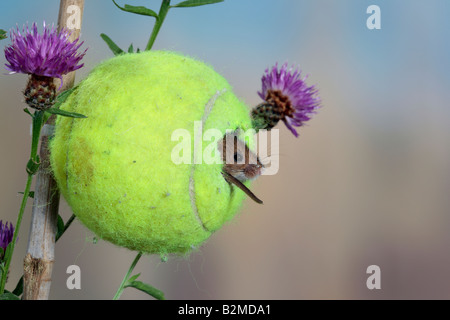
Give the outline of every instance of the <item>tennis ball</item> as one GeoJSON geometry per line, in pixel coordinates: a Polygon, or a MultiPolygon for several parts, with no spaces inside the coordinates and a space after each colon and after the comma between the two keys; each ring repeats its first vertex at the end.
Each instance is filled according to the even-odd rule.
{"type": "MultiPolygon", "coordinates": [[[[244,131],[252,128],[248,108],[234,95],[228,82],[208,65],[176,53],[156,51],[135,54],[126,54],[115,57],[100,64],[75,89],[62,105],[61,109],[86,115],[86,119],[58,117],[55,126],[55,133],[50,145],[52,170],[62,194],[80,221],[100,238],[133,250],[164,255],[169,253],[186,254],[197,248],[237,212],[245,196],[242,191],[229,185],[221,174],[223,164],[189,163],[176,164],[172,159],[174,148],[182,142],[172,138],[175,129],[190,134],[192,150],[194,149],[195,125],[201,125],[201,133],[214,128],[225,134],[227,129],[244,131]]],[[[200,150],[204,150],[213,142],[202,142],[200,150]]]]}

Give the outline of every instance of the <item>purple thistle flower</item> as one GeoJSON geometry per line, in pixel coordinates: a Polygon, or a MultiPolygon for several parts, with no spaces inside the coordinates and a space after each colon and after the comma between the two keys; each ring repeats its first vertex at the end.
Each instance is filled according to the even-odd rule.
{"type": "Polygon", "coordinates": [[[265,73],[262,78],[262,90],[258,94],[265,102],[257,106],[252,112],[254,126],[258,129],[272,129],[277,123],[281,119],[297,138],[298,134],[294,127],[301,127],[306,121],[310,120],[315,111],[320,105],[320,99],[318,96],[318,90],[313,86],[309,86],[305,83],[306,77],[301,78],[301,71],[291,68],[289,70],[286,62],[279,70],[277,63],[271,70],[266,69],[265,73]]]}
{"type": "Polygon", "coordinates": [[[18,28],[10,31],[11,45],[5,48],[5,56],[8,63],[5,68],[13,73],[21,73],[62,79],[62,75],[76,70],[84,66],[82,64],[78,64],[85,54],[86,50],[82,53],[76,52],[84,42],[77,44],[78,39],[73,42],[69,41],[69,33],[66,28],[59,32],[52,25],[51,29],[47,28],[44,21],[44,30],[42,34],[38,33],[36,22],[33,24],[31,32],[27,25],[21,33],[18,28]]]}
{"type": "Polygon", "coordinates": [[[56,95],[56,88],[54,84],[53,78],[59,78],[61,81],[60,90],[63,84],[62,75],[82,68],[84,64],[78,64],[86,53],[86,49],[83,53],[76,52],[84,42],[77,44],[78,38],[73,42],[69,41],[70,32],[65,28],[60,33],[53,27],[47,29],[44,21],[44,30],[42,34],[38,33],[37,26],[35,22],[30,30],[27,25],[21,33],[18,28],[14,31],[10,30],[11,45],[5,48],[5,57],[9,64],[5,65],[7,70],[11,71],[11,73],[19,73],[30,74],[30,78],[24,92],[25,102],[31,107],[40,110],[45,110],[49,108],[53,105],[56,95]]]}
{"type": "MultiPolygon", "coordinates": [[[[14,229],[13,225],[10,222],[8,228],[8,222],[6,222],[3,226],[3,222],[4,221],[0,220],[0,246],[3,250],[3,254],[5,253],[6,249],[9,244],[13,239],[14,229]]],[[[0,260],[4,259],[3,258],[2,254],[0,252],[0,260]]]]}

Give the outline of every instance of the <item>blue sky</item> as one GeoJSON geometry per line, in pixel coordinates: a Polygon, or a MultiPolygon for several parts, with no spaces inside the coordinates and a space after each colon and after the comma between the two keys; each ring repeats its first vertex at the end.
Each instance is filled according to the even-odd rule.
{"type": "MultiPolygon", "coordinates": [[[[433,95],[445,94],[446,89],[450,84],[449,70],[450,66],[449,22],[450,2],[445,0],[424,1],[414,0],[375,1],[333,0],[306,0],[302,1],[286,0],[227,0],[222,3],[202,7],[171,9],[153,48],[179,51],[199,58],[211,64],[231,82],[240,96],[250,104],[258,103],[257,92],[262,71],[277,61],[295,64],[311,75],[310,80],[319,83],[329,83],[333,90],[347,95],[344,107],[373,124],[398,122],[410,102],[407,96],[431,90],[433,95]],[[366,7],[375,3],[381,8],[382,30],[368,30],[366,26],[366,7]]],[[[103,31],[124,48],[133,43],[135,47],[145,47],[154,19],[119,11],[110,0],[86,1],[82,33],[82,38],[89,50],[85,60],[86,66],[78,77],[83,77],[98,62],[112,55],[99,36],[103,31]]],[[[4,2],[0,14],[1,28],[7,29],[17,24],[36,21],[56,22],[59,2],[55,0],[21,0],[4,2]]],[[[137,1],[119,1],[120,4],[146,5],[157,12],[160,1],[137,1]]],[[[441,106],[427,106],[436,109],[438,113],[449,113],[441,106]]],[[[426,101],[426,95],[414,97],[415,101],[422,99],[426,101]]],[[[7,44],[6,40],[1,43],[1,48],[7,44]]],[[[334,101],[332,96],[326,98],[334,101]]]]}

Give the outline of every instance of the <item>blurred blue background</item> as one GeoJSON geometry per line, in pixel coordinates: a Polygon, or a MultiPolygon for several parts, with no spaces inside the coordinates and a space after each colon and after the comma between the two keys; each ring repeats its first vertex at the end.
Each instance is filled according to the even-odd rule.
{"type": "MultiPolygon", "coordinates": [[[[153,49],[174,50],[207,62],[228,79],[238,96],[251,107],[259,103],[260,79],[265,69],[278,61],[297,65],[309,76],[308,84],[317,84],[324,105],[296,139],[281,125],[280,170],[276,176],[263,176],[253,185],[254,192],[266,202],[262,207],[247,200],[240,216],[214,235],[202,249],[187,258],[172,257],[167,263],[161,263],[158,257],[145,258],[137,267],[142,279],[164,291],[168,299],[347,299],[450,298],[450,254],[448,249],[450,242],[450,112],[448,106],[450,99],[450,2],[445,0],[354,1],[350,0],[227,0],[218,4],[195,8],[179,8],[170,10],[153,49]],[[382,273],[382,290],[368,290],[366,268],[373,264],[379,265],[382,273]],[[368,30],[366,8],[373,3],[381,7],[381,30],[368,30]]],[[[91,233],[77,222],[58,244],[51,299],[108,299],[112,297],[134,256],[132,252],[101,241],[95,244],[91,233]],[[65,286],[67,265],[78,264],[82,271],[82,289],[70,291],[65,286]]],[[[29,118],[24,114],[21,94],[26,82],[26,75],[7,75],[6,71],[0,75],[1,110],[0,125],[0,218],[15,222],[25,178],[25,166],[29,148],[29,118]]],[[[99,35],[104,32],[124,49],[131,44],[144,49],[153,25],[153,18],[134,15],[118,10],[110,0],[92,1],[86,0],[81,38],[89,49],[84,60],[86,66],[77,73],[77,80],[82,80],[97,63],[113,56],[99,35]]],[[[6,29],[29,22],[57,23],[59,0],[21,1],[3,1],[0,11],[0,28],[6,29]]],[[[10,286],[20,277],[30,218],[29,209],[23,224],[10,278],[10,286]]],[[[146,5],[157,12],[159,1],[119,1],[119,4],[146,5]]],[[[128,289],[123,299],[146,299],[144,294],[128,289]]],[[[71,215],[70,209],[63,202],[60,214],[66,219],[71,215]]],[[[0,42],[0,50],[10,43],[7,39],[0,42]]],[[[3,53],[0,59],[2,66],[5,61],[3,53]]]]}

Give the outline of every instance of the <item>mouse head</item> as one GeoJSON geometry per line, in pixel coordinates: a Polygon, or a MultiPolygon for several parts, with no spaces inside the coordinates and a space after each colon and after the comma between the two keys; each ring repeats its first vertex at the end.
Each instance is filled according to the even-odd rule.
{"type": "Polygon", "coordinates": [[[262,172],[263,166],[258,157],[246,144],[246,143],[238,138],[239,131],[236,131],[231,133],[227,133],[222,140],[219,142],[218,147],[221,154],[224,165],[224,171],[228,173],[240,181],[252,180],[258,177],[262,172]]]}

